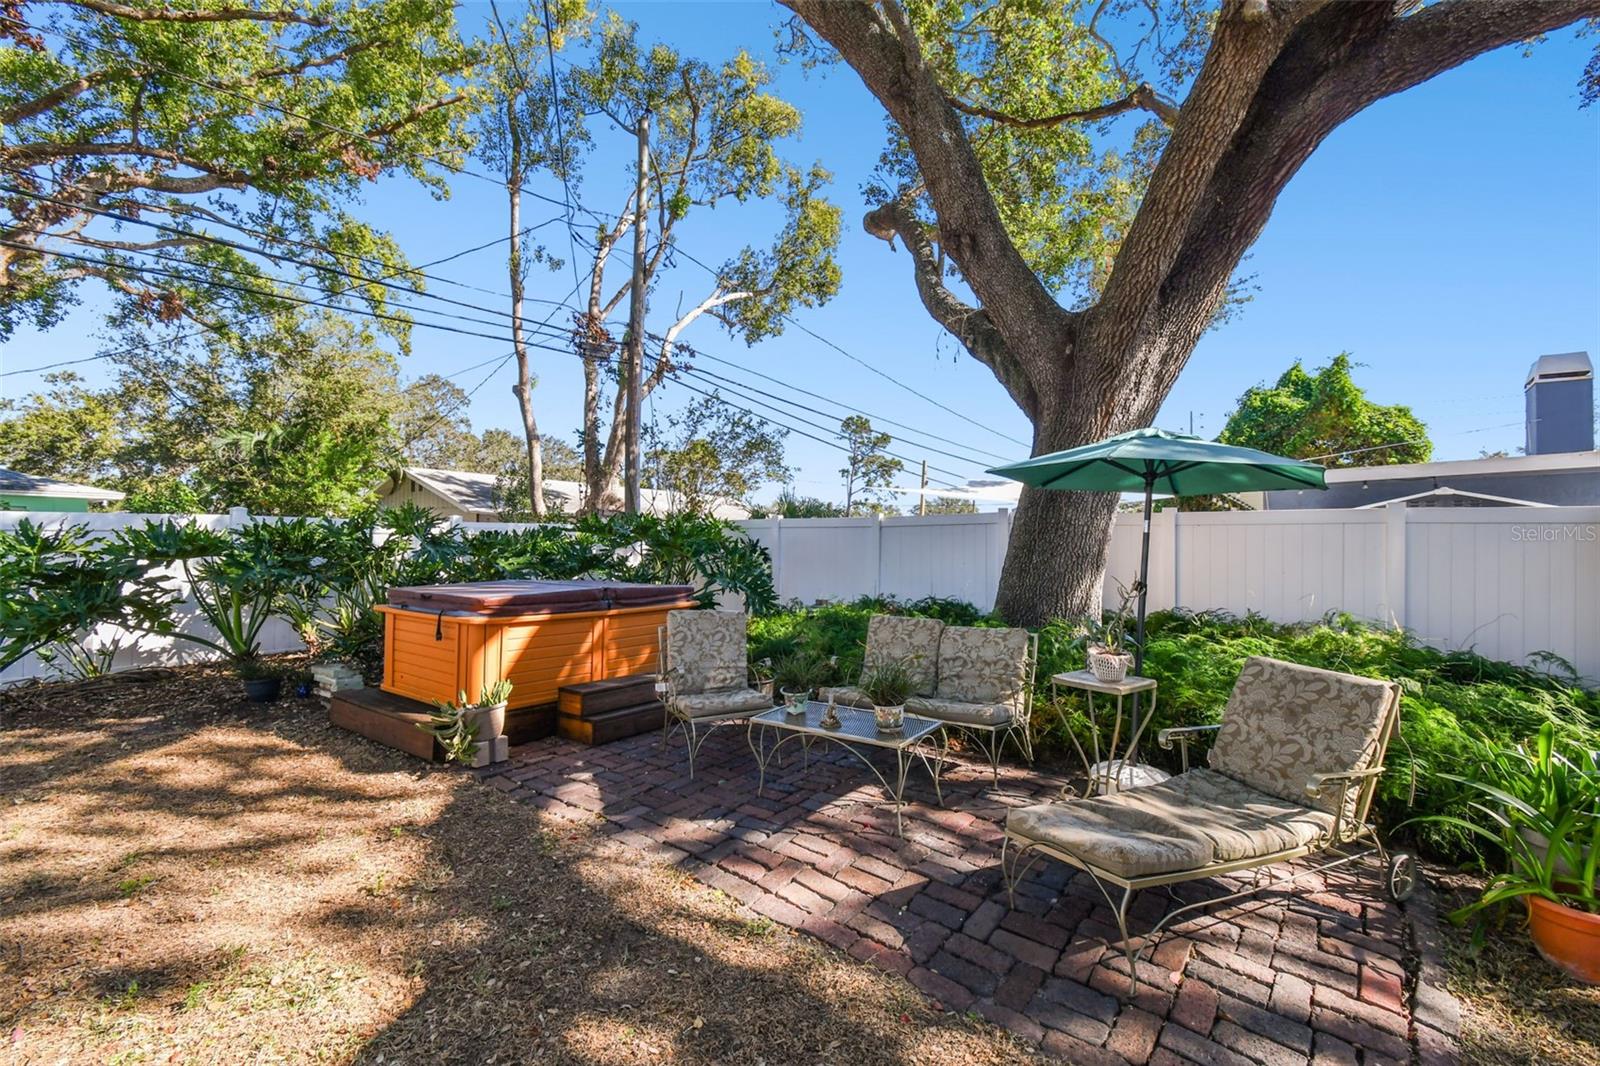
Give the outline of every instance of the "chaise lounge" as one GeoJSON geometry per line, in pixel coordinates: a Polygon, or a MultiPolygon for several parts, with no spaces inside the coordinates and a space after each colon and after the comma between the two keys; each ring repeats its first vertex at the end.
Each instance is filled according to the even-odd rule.
{"type": "Polygon", "coordinates": [[[1008,812],[1001,861],[1009,892],[1037,858],[1048,856],[1088,872],[1114,912],[1131,975],[1138,955],[1126,928],[1129,902],[1137,890],[1255,869],[1325,852],[1328,860],[1229,895],[1176,908],[1156,923],[1145,942],[1153,944],[1161,930],[1181,915],[1375,855],[1388,864],[1387,889],[1396,900],[1408,897],[1415,883],[1415,861],[1403,852],[1388,856],[1368,818],[1388,744],[1399,728],[1400,690],[1392,683],[1257,657],[1246,661],[1219,724],[1162,730],[1157,741],[1164,748],[1180,744],[1184,772],[1164,782],[1097,798],[1019,808],[1008,812]],[[1188,768],[1188,745],[1199,733],[1216,732],[1206,768],[1188,768]],[[1108,885],[1122,888],[1120,902],[1114,902],[1108,885]]]}

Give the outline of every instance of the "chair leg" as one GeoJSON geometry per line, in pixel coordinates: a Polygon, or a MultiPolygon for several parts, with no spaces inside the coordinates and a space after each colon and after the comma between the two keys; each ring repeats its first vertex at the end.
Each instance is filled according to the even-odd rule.
{"type": "Polygon", "coordinates": [[[1008,856],[1011,837],[1007,834],[1002,837],[1002,850],[1000,858],[1000,863],[1008,894],[1008,907],[1014,910],[1014,901],[1015,889],[1013,864],[1015,857],[1008,863],[1008,856]]]}
{"type": "Polygon", "coordinates": [[[693,781],[695,770],[695,759],[698,748],[698,730],[694,722],[690,720],[684,724],[687,731],[687,744],[689,768],[689,779],[693,781]]]}
{"type": "Polygon", "coordinates": [[[1136,993],[1138,984],[1137,965],[1138,952],[1135,948],[1129,935],[1127,923],[1127,913],[1134,891],[1130,886],[1124,889],[1120,903],[1116,910],[1116,917],[1121,938],[1124,956],[1128,964],[1130,980],[1128,999],[1131,1000],[1136,993]]]}

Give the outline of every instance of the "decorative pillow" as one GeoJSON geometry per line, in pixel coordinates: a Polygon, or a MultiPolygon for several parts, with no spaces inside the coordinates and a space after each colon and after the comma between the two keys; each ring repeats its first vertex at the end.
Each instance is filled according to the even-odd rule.
{"type": "Polygon", "coordinates": [[[1208,758],[1209,767],[1273,796],[1336,814],[1343,804],[1347,818],[1354,815],[1354,790],[1332,788],[1314,800],[1304,790],[1313,774],[1354,771],[1372,765],[1379,747],[1381,731],[1399,691],[1393,683],[1253,656],[1245,663],[1224,711],[1222,724],[1208,758]]]}
{"type": "Polygon", "coordinates": [[[709,692],[746,687],[748,676],[747,651],[747,622],[745,613],[711,610],[675,610],[667,614],[667,656],[676,693],[683,694],[709,692]]]}
{"type": "Polygon", "coordinates": [[[983,704],[1010,703],[1021,698],[1027,681],[1029,634],[1025,629],[946,626],[939,643],[937,697],[943,700],[983,704]]]}
{"type": "Polygon", "coordinates": [[[933,696],[937,686],[939,645],[944,625],[939,619],[889,615],[873,615],[869,621],[867,641],[863,664],[866,672],[885,663],[904,662],[914,682],[914,695],[933,696]]]}

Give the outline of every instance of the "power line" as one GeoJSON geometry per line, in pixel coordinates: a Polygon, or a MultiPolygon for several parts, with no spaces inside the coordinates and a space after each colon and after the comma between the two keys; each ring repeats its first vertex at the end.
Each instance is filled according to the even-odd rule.
{"type": "MultiPolygon", "coordinates": [[[[216,236],[187,230],[183,228],[136,218],[114,211],[80,205],[37,194],[29,193],[0,183],[0,190],[34,198],[72,209],[80,209],[127,223],[146,226],[162,232],[171,232],[202,242],[213,243],[266,258],[299,264],[313,270],[325,269],[320,265],[216,236]]],[[[899,427],[918,436],[964,448],[968,447],[888,418],[874,415],[870,412],[815,393],[730,360],[683,346],[688,351],[695,355],[723,364],[816,398],[878,419],[882,423],[899,427]]],[[[472,317],[441,312],[395,301],[396,306],[410,311],[428,313],[480,325],[497,326],[501,323],[472,317]]],[[[435,297],[449,304],[479,310],[507,319],[511,318],[509,313],[469,302],[441,297],[435,297]]],[[[125,249],[134,253],[165,261],[184,263],[182,258],[163,254],[153,249],[125,249]]],[[[928,449],[947,456],[978,465],[985,465],[967,457],[916,441],[908,441],[915,446],[928,449]]],[[[336,295],[312,283],[274,279],[281,283],[330,295],[336,295]]],[[[565,308],[577,311],[568,301],[581,283],[581,277],[565,301],[538,301],[553,304],[557,310],[565,308]]],[[[56,238],[96,247],[106,247],[104,243],[91,238],[82,237],[56,238]]],[[[419,293],[405,286],[387,285],[388,287],[410,296],[430,296],[433,294],[419,293]]],[[[381,284],[386,284],[383,279],[370,279],[334,269],[337,274],[364,282],[375,280],[381,284]]],[[[828,413],[790,402],[791,406],[830,417],[828,413]]],[[[426,327],[434,324],[423,320],[417,320],[414,324],[426,327]]],[[[665,338],[658,334],[648,333],[652,338],[665,343],[665,338]]],[[[22,373],[45,368],[28,368],[28,370],[11,371],[6,373],[22,373]]],[[[547,325],[553,314],[537,325],[541,328],[547,325]]],[[[552,224],[559,217],[553,217],[538,225],[552,224]]],[[[97,356],[71,362],[81,362],[104,357],[97,356]]],[[[53,254],[47,249],[38,249],[39,254],[53,254]]],[[[701,372],[715,378],[708,370],[701,372]]],[[[239,268],[223,267],[235,271],[239,268]]],[[[1001,458],[992,452],[987,454],[1001,458]]]]}
{"type": "MultiPolygon", "coordinates": [[[[1001,432],[919,391],[850,352],[835,342],[819,334],[790,315],[785,313],[782,318],[808,335],[899,388],[968,423],[1024,447],[1032,447],[1029,443],[1001,432]]],[[[715,277],[720,277],[720,272],[677,245],[673,245],[676,252],[715,277]]]]}

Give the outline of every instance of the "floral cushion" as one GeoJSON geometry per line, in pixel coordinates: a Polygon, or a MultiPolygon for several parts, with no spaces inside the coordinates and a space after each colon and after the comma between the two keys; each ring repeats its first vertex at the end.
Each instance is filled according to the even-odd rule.
{"type": "Polygon", "coordinates": [[[1027,681],[1029,634],[1025,629],[946,626],[939,641],[937,697],[942,700],[978,704],[1014,703],[1021,698],[1027,681]]]}
{"type": "Polygon", "coordinates": [[[746,636],[747,626],[745,613],[711,610],[673,610],[667,615],[667,657],[674,694],[707,693],[746,687],[748,675],[746,636]]]}
{"type": "Polygon", "coordinates": [[[1259,791],[1221,773],[1198,768],[1156,784],[1122,791],[1104,799],[1107,804],[1171,820],[1206,838],[1211,843],[1214,861],[1227,862],[1264,856],[1326,840],[1332,828],[1333,815],[1259,791]]]}
{"type": "Polygon", "coordinates": [[[1399,688],[1391,683],[1259,657],[1247,660],[1229,698],[1215,742],[1208,755],[1209,767],[1267,794],[1332,813],[1344,806],[1345,817],[1353,817],[1357,797],[1353,789],[1331,788],[1314,800],[1304,790],[1313,774],[1351,771],[1372,765],[1380,747],[1382,731],[1399,696],[1399,688]]]}
{"type": "Polygon", "coordinates": [[[1012,705],[993,703],[988,704],[959,702],[932,697],[919,697],[908,698],[905,707],[907,712],[949,723],[985,726],[1000,726],[1010,722],[1014,713],[1012,705]]]}
{"type": "Polygon", "coordinates": [[[733,715],[744,713],[752,714],[773,709],[772,699],[758,690],[743,688],[712,692],[675,695],[671,701],[674,711],[682,717],[699,718],[733,715]]]}
{"type": "Polygon", "coordinates": [[[1186,829],[1182,824],[1133,809],[1107,810],[1097,800],[1068,803],[1049,803],[1010,809],[1005,823],[1008,834],[1055,847],[1093,867],[1126,879],[1204,867],[1210,862],[1214,850],[1206,839],[1186,829]]]}
{"type": "Polygon", "coordinates": [[[874,705],[868,696],[859,688],[854,686],[841,686],[830,688],[825,687],[818,690],[818,699],[823,702],[827,702],[830,698],[840,705],[862,708],[870,708],[874,705]]]}
{"type": "Polygon", "coordinates": [[[1090,800],[1040,805],[1011,810],[1006,825],[1012,835],[1052,845],[1099,869],[1126,878],[1197,870],[1213,863],[1254,859],[1325,841],[1334,821],[1330,814],[1295,805],[1253,789],[1222,774],[1198,768],[1161,783],[1090,800]]]}
{"type": "Polygon", "coordinates": [[[870,617],[863,666],[865,672],[886,663],[903,662],[912,677],[915,695],[930,696],[935,693],[938,675],[941,635],[946,626],[939,619],[880,614],[870,617]]]}

